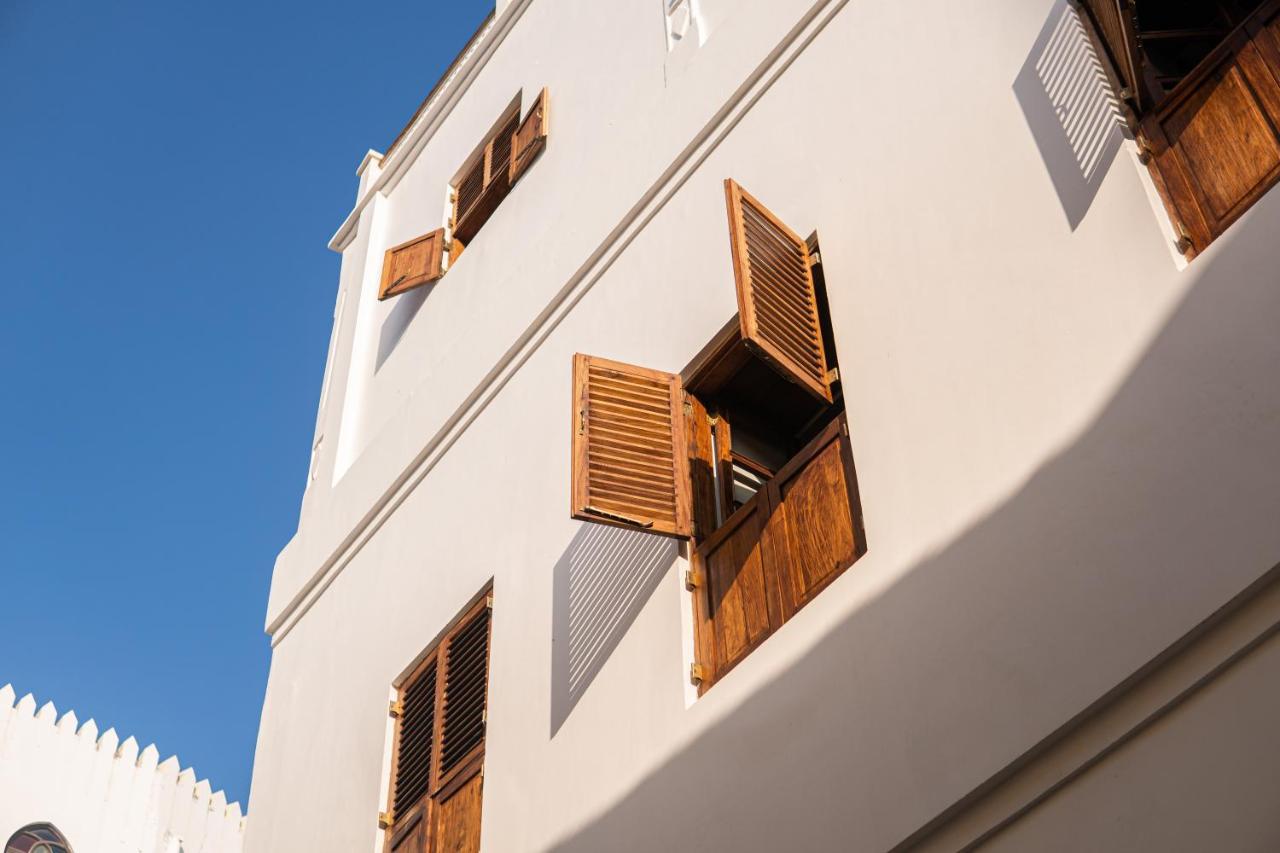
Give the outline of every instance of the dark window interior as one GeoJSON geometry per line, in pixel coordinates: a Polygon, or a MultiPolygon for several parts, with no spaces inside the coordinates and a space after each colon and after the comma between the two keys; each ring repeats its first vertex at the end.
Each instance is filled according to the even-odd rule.
{"type": "Polygon", "coordinates": [[[1157,103],[1203,60],[1250,13],[1261,5],[1262,0],[1137,0],[1134,15],[1137,40],[1145,62],[1145,83],[1157,103]]]}

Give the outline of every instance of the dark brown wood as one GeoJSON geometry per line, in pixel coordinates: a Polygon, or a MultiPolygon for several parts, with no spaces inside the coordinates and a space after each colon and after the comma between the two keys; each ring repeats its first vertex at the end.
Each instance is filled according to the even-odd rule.
{"type": "Polygon", "coordinates": [[[682,391],[678,376],[580,354],[574,357],[573,390],[571,516],[577,519],[682,538],[691,536],[690,481],[682,391]]]}
{"type": "Polygon", "coordinates": [[[1152,96],[1147,87],[1142,54],[1139,46],[1133,8],[1128,0],[1080,0],[1080,4],[1099,37],[1098,42],[1104,59],[1110,64],[1121,84],[1118,95],[1136,112],[1140,113],[1152,105],[1152,96]]]}
{"type": "Polygon", "coordinates": [[[732,179],[725,181],[726,198],[741,334],[748,347],[785,377],[824,402],[832,402],[825,349],[821,331],[816,292],[807,243],[732,179]]]}
{"type": "Polygon", "coordinates": [[[444,274],[443,258],[445,235],[444,229],[437,229],[391,248],[385,254],[378,298],[383,300],[437,280],[444,274]]]}
{"type": "Polygon", "coordinates": [[[1170,93],[1163,103],[1143,120],[1140,131],[1145,145],[1153,155],[1150,164],[1155,184],[1185,238],[1184,251],[1191,258],[1205,249],[1280,179],[1280,0],[1272,0],[1259,8],[1170,93]]]}

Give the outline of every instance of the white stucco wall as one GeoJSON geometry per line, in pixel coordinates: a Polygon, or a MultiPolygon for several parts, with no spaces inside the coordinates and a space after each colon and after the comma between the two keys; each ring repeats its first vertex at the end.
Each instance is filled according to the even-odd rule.
{"type": "Polygon", "coordinates": [[[182,769],[175,755],[161,761],[154,744],[141,749],[132,735],[121,741],[113,728],[100,734],[93,719],[80,724],[74,711],[59,715],[51,701],[40,706],[30,693],[15,701],[14,689],[9,684],[0,689],[0,845],[26,825],[52,822],[78,853],[240,853],[245,825],[239,803],[228,804],[223,791],[213,791],[208,780],[198,780],[192,768],[182,769]]]}
{"type": "Polygon", "coordinates": [[[341,314],[317,434],[325,435],[296,535],[277,560],[267,618],[275,647],[257,754],[247,850],[373,851],[384,780],[389,685],[491,577],[495,594],[483,839],[487,850],[815,849],[884,850],[902,842],[1081,713],[1280,562],[1280,451],[1279,320],[1280,196],[1272,193],[1188,268],[1174,260],[1145,176],[1102,113],[1106,95],[1087,89],[1091,60],[1062,33],[1064,6],[1052,0],[893,4],[846,0],[701,0],[709,28],[696,50],[670,51],[662,5],[512,0],[408,140],[382,160],[333,244],[342,251],[341,314]],[[731,175],[800,232],[819,231],[870,552],[699,701],[687,689],[689,599],[677,581],[683,560],[663,542],[596,540],[568,516],[570,359],[575,350],[676,372],[736,310],[721,185],[731,175]],[[544,85],[551,91],[551,144],[439,285],[379,304],[373,296],[384,249],[442,223],[447,180],[517,91],[527,103],[544,85]],[[574,569],[611,547],[640,569],[590,583],[574,569]],[[575,624],[573,597],[593,595],[606,619],[575,624]],[[565,675],[576,642],[590,675],[565,675]]]}

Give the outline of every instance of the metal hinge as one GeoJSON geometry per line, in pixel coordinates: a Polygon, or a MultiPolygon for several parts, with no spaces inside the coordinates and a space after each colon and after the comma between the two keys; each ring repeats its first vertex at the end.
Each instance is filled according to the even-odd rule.
{"type": "Polygon", "coordinates": [[[683,410],[686,417],[692,417],[693,413],[693,409],[691,401],[685,400],[683,404],[683,410]]]}
{"type": "Polygon", "coordinates": [[[404,706],[402,701],[398,700],[394,700],[390,702],[389,709],[389,715],[393,718],[400,718],[404,712],[404,706]]]}
{"type": "Polygon", "coordinates": [[[704,585],[704,577],[702,573],[691,569],[684,572],[684,585],[687,590],[692,592],[704,585]]]}
{"type": "Polygon", "coordinates": [[[1178,238],[1174,244],[1176,249],[1180,254],[1184,255],[1194,247],[1194,242],[1182,226],[1181,223],[1177,223],[1179,234],[1178,238]]]}
{"type": "Polygon", "coordinates": [[[494,604],[494,595],[490,594],[486,596],[486,608],[492,611],[494,604]]]}
{"type": "Polygon", "coordinates": [[[816,251],[809,254],[809,263],[810,267],[822,265],[821,253],[816,251]]]}
{"type": "Polygon", "coordinates": [[[826,383],[829,385],[840,380],[840,376],[838,367],[829,369],[826,374],[826,383]]]}
{"type": "Polygon", "coordinates": [[[389,811],[387,812],[380,812],[378,815],[378,824],[379,828],[385,830],[391,827],[394,822],[394,813],[389,811]]]}
{"type": "Polygon", "coordinates": [[[690,682],[695,685],[700,685],[707,679],[708,673],[706,669],[703,665],[696,663],[692,663],[690,669],[690,682]]]}

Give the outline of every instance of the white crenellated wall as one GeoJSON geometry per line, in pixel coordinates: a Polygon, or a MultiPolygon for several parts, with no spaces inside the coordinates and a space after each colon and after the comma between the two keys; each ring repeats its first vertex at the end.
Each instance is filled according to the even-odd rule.
{"type": "Polygon", "coordinates": [[[0,687],[0,844],[25,825],[44,822],[54,823],[78,853],[238,853],[242,848],[244,821],[239,803],[228,804],[222,791],[213,792],[208,780],[198,780],[192,768],[182,769],[175,755],[162,761],[154,744],[141,749],[133,736],[121,741],[113,728],[100,734],[92,718],[81,724],[73,710],[59,715],[52,701],[39,706],[31,693],[16,701],[12,685],[0,687]]]}

